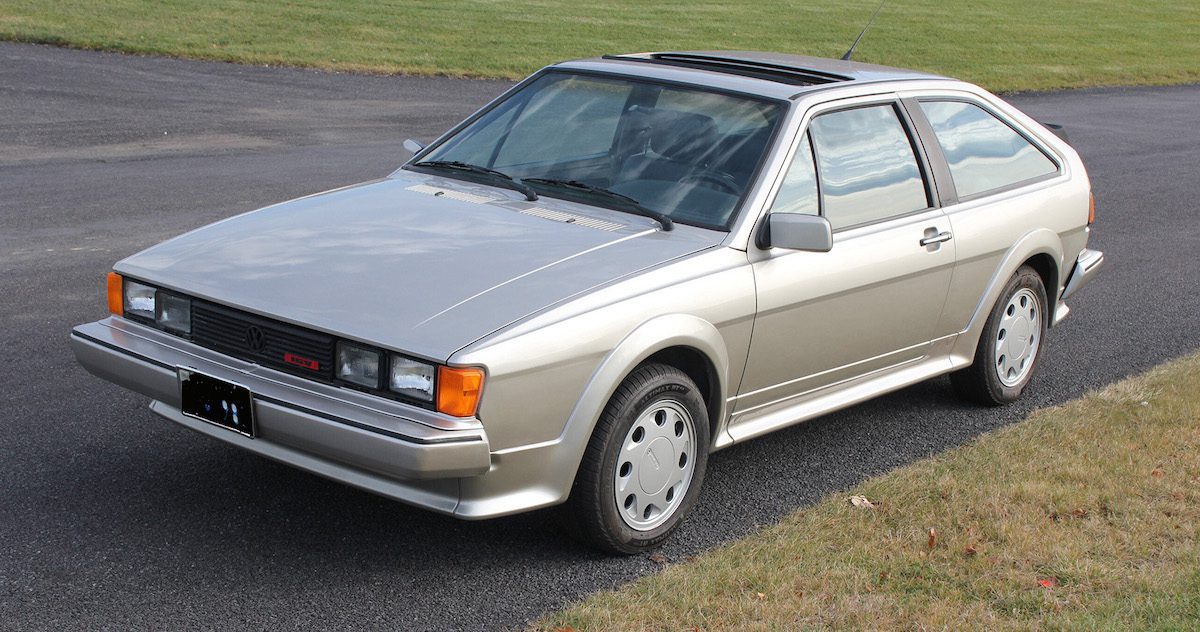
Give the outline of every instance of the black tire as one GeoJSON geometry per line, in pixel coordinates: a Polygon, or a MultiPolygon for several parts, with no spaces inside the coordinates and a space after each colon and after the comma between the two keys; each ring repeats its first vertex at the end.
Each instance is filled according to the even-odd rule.
{"type": "Polygon", "coordinates": [[[1046,289],[1038,272],[1027,266],[1021,266],[1010,279],[992,309],[979,341],[972,365],[949,375],[957,394],[967,400],[984,405],[995,406],[1006,404],[1019,398],[1033,378],[1039,361],[1044,352],[1044,343],[1049,315],[1046,289]],[[1004,384],[996,359],[996,351],[1002,329],[1002,321],[1010,303],[1023,290],[1027,290],[1036,299],[1037,321],[1036,327],[1032,334],[1036,336],[1037,343],[1027,372],[1015,383],[1004,384]]]}
{"type": "Polygon", "coordinates": [[[616,554],[635,554],[655,548],[668,538],[689,514],[697,499],[704,476],[710,442],[709,423],[705,404],[694,382],[679,369],[664,364],[647,364],[638,368],[623,381],[614,394],[599,419],[577,473],[569,500],[564,508],[567,521],[576,535],[586,543],[603,551],[616,554]],[[622,458],[620,452],[625,441],[633,435],[634,425],[643,414],[663,406],[683,407],[692,419],[694,443],[690,478],[680,500],[670,506],[669,514],[662,523],[644,530],[632,528],[621,515],[614,483],[622,458]]]}

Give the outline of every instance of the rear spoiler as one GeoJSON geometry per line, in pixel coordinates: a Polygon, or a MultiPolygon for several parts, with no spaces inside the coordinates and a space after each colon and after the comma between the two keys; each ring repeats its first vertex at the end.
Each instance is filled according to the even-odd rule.
{"type": "Polygon", "coordinates": [[[1042,122],[1041,124],[1069,145],[1070,141],[1066,132],[1063,126],[1059,124],[1042,122]]]}

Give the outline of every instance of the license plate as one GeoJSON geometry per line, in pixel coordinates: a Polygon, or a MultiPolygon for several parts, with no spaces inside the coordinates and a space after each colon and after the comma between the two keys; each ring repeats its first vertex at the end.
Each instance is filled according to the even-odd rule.
{"type": "Polygon", "coordinates": [[[247,388],[185,368],[179,368],[179,375],[181,394],[181,411],[185,415],[218,425],[251,437],[255,436],[252,396],[247,388]]]}

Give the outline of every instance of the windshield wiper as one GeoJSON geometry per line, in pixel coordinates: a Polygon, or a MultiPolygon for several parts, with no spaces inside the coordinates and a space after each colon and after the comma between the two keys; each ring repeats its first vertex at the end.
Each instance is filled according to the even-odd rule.
{"type": "Polygon", "coordinates": [[[665,214],[647,208],[634,198],[600,187],[576,180],[570,180],[539,178],[526,178],[525,182],[580,191],[605,197],[615,202],[624,210],[656,220],[661,226],[664,231],[672,231],[674,222],[665,214]]]}
{"type": "Polygon", "coordinates": [[[441,169],[464,171],[489,177],[499,185],[523,193],[528,201],[536,201],[538,197],[536,192],[522,181],[498,170],[459,161],[451,161],[434,160],[415,163],[411,166],[441,169]]]}

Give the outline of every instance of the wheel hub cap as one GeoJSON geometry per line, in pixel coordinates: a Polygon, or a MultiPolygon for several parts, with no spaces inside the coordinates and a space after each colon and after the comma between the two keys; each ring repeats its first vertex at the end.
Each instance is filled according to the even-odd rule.
{"type": "Polygon", "coordinates": [[[1037,298],[1031,290],[1023,288],[1012,296],[1004,310],[996,336],[995,355],[995,367],[1000,381],[1006,386],[1014,386],[1022,382],[1029,374],[1032,369],[1040,343],[1041,315],[1037,298]]]}
{"type": "Polygon", "coordinates": [[[696,449],[694,423],[691,416],[682,405],[674,401],[659,401],[650,406],[641,414],[627,433],[618,456],[613,484],[618,512],[627,526],[638,531],[646,531],[661,525],[673,515],[682,502],[692,479],[696,449]]]}
{"type": "Polygon", "coordinates": [[[658,437],[646,449],[640,464],[636,469],[638,473],[641,490],[645,493],[651,495],[657,494],[663,490],[669,481],[671,472],[668,466],[674,451],[673,447],[670,441],[664,437],[658,437]]]}

